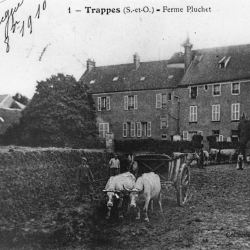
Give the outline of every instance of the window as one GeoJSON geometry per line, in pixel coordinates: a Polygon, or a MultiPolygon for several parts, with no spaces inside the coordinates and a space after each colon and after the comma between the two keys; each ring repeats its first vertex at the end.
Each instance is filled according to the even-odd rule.
{"type": "Polygon", "coordinates": [[[231,110],[231,120],[234,121],[238,121],[240,118],[240,104],[238,103],[234,103],[233,105],[232,103],[231,110]]]}
{"type": "Polygon", "coordinates": [[[168,101],[171,101],[172,99],[172,93],[168,93],[168,101]]]}
{"type": "Polygon", "coordinates": [[[168,117],[166,116],[161,116],[160,119],[160,127],[161,129],[169,127],[168,126],[168,117]]]}
{"type": "Polygon", "coordinates": [[[162,134],[161,136],[162,140],[167,140],[167,134],[162,134]]]}
{"type": "Polygon", "coordinates": [[[223,135],[219,135],[218,141],[221,142],[224,140],[224,139],[223,135]]]}
{"type": "Polygon", "coordinates": [[[190,117],[189,121],[192,122],[197,122],[197,106],[190,106],[190,117]]]}
{"type": "Polygon", "coordinates": [[[183,131],[183,140],[186,141],[188,140],[188,131],[183,131]]]}
{"type": "Polygon", "coordinates": [[[137,137],[151,137],[151,122],[137,122],[137,137]]]}
{"type": "Polygon", "coordinates": [[[220,130],[212,130],[212,135],[216,137],[216,141],[219,141],[220,130]]]}
{"type": "Polygon", "coordinates": [[[167,94],[156,94],[156,108],[166,108],[167,106],[167,94]]]}
{"type": "Polygon", "coordinates": [[[105,138],[107,133],[109,133],[109,123],[99,123],[99,137],[104,138],[105,138]]]}
{"type": "Polygon", "coordinates": [[[94,80],[96,79],[92,80],[91,79],[90,84],[94,84],[96,80],[94,80]]]}
{"type": "Polygon", "coordinates": [[[191,87],[190,90],[190,95],[191,99],[196,99],[196,98],[198,94],[198,88],[196,87],[191,87]]]}
{"type": "Polygon", "coordinates": [[[106,110],[110,110],[110,97],[98,97],[98,111],[106,110]]]}
{"type": "Polygon", "coordinates": [[[225,55],[218,63],[218,67],[221,69],[226,68],[230,60],[231,56],[227,57],[225,55]]]}
{"type": "Polygon", "coordinates": [[[137,122],[137,137],[141,137],[142,135],[142,126],[141,122],[137,122]]]}
{"type": "Polygon", "coordinates": [[[206,92],[209,88],[209,86],[208,85],[204,85],[204,89],[206,92]]]}
{"type": "Polygon", "coordinates": [[[143,76],[140,78],[140,81],[144,81],[146,78],[147,77],[143,76]]]}
{"type": "Polygon", "coordinates": [[[135,123],[136,122],[125,122],[127,123],[123,123],[123,137],[135,137],[136,128],[135,123]]]}
{"type": "Polygon", "coordinates": [[[214,85],[213,86],[213,96],[220,96],[221,94],[221,85],[220,84],[216,84],[214,85]]]}
{"type": "Polygon", "coordinates": [[[236,142],[239,141],[239,134],[238,130],[233,130],[231,131],[232,135],[231,133],[232,142],[236,142]]]}
{"type": "Polygon", "coordinates": [[[217,105],[212,105],[212,121],[220,121],[220,105],[219,104],[217,105]]]}
{"type": "Polygon", "coordinates": [[[236,82],[238,83],[232,83],[231,87],[231,91],[233,95],[239,94],[240,92],[240,83],[236,82]]]}
{"type": "Polygon", "coordinates": [[[198,131],[198,133],[196,134],[203,136],[203,131],[198,131]]]}
{"type": "Polygon", "coordinates": [[[127,110],[134,109],[138,109],[138,100],[137,95],[132,95],[134,96],[124,96],[124,109],[127,110]]]}

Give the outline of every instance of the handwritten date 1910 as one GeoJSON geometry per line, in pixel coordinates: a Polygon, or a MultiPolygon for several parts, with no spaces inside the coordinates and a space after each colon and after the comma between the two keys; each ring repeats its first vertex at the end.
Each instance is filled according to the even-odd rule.
{"type": "MultiPolygon", "coordinates": [[[[33,25],[32,21],[32,17],[30,14],[26,20],[19,21],[15,21],[14,15],[19,9],[22,5],[24,1],[24,0],[21,1],[23,2],[16,4],[18,5],[14,8],[10,8],[12,9],[10,10],[5,11],[5,15],[0,19],[0,25],[5,22],[5,37],[4,42],[6,45],[6,52],[8,53],[10,49],[10,40],[9,31],[13,31],[11,32],[14,33],[18,30],[19,30],[19,33],[22,34],[22,38],[23,37],[25,33],[25,29],[28,28],[30,35],[32,32],[32,25],[33,25]],[[11,23],[10,25],[10,21],[11,19],[11,23]]],[[[37,11],[35,17],[35,18],[39,19],[40,17],[41,7],[39,3],[38,5],[37,11]]],[[[45,10],[46,8],[46,0],[44,0],[42,5],[42,9],[45,10]]]]}

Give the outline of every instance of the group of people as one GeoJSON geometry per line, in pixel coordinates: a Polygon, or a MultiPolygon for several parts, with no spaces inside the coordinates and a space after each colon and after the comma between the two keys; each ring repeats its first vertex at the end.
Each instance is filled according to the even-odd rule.
{"type": "MultiPolygon", "coordinates": [[[[84,157],[81,158],[81,163],[78,168],[77,173],[77,180],[79,193],[79,197],[81,201],[84,201],[85,197],[89,196],[92,203],[94,199],[94,195],[93,184],[95,180],[94,176],[90,168],[87,164],[87,159],[84,157]]],[[[116,153],[113,158],[110,159],[109,164],[108,172],[109,176],[114,176],[120,173],[120,162],[116,153]]]]}
{"type": "MultiPolygon", "coordinates": [[[[237,164],[236,169],[239,170],[243,170],[244,162],[244,157],[241,151],[240,150],[237,158],[237,164]]],[[[199,156],[200,168],[204,168],[204,163],[205,157],[204,153],[203,148],[199,151],[199,156]]],[[[217,154],[217,161],[219,165],[221,161],[221,151],[220,148],[217,154]]]]}

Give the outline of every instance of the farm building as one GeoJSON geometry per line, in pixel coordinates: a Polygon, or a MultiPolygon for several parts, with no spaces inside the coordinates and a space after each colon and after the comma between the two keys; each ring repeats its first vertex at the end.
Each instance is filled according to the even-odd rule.
{"type": "Polygon", "coordinates": [[[115,139],[148,138],[150,137],[158,139],[169,139],[178,132],[179,127],[178,112],[179,107],[178,98],[175,94],[175,90],[184,75],[184,67],[179,67],[174,64],[168,67],[172,63],[166,60],[147,62],[141,62],[138,54],[135,54],[133,63],[127,64],[106,66],[96,67],[94,62],[90,60],[87,61],[87,69],[80,81],[88,85],[93,96],[96,105],[98,126],[100,137],[105,138],[106,133],[114,133],[115,139]]]}
{"type": "Polygon", "coordinates": [[[18,122],[21,116],[21,112],[25,107],[24,105],[16,101],[9,95],[0,95],[0,134],[4,134],[7,128],[12,124],[18,122]]]}
{"type": "Polygon", "coordinates": [[[139,56],[135,53],[133,63],[128,64],[97,67],[94,61],[87,60],[87,69],[79,81],[88,85],[95,101],[97,113],[100,138],[105,137],[105,133],[114,133],[115,139],[142,138],[151,137],[155,139],[173,139],[175,135],[179,135],[182,140],[190,140],[194,134],[203,134],[206,146],[206,136],[215,135],[218,141],[238,141],[238,124],[241,116],[249,114],[250,102],[248,96],[250,92],[250,71],[248,65],[250,61],[250,45],[240,45],[205,49],[193,50],[193,46],[188,39],[182,44],[185,53],[180,52],[174,53],[172,57],[168,60],[149,62],[141,62],[139,56]]]}
{"type": "Polygon", "coordinates": [[[238,124],[241,117],[250,115],[249,111],[250,107],[249,92],[250,94],[250,72],[249,68],[250,56],[250,44],[246,45],[240,45],[196,50],[192,50],[192,45],[188,40],[183,45],[185,48],[184,58],[185,64],[185,74],[178,86],[178,93],[181,99],[180,114],[180,124],[183,140],[191,140],[193,135],[199,133],[203,135],[205,140],[208,135],[215,135],[218,141],[238,141],[238,124]]]}

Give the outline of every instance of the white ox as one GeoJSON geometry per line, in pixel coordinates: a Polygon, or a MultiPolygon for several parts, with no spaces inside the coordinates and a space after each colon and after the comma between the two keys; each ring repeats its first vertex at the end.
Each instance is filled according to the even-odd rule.
{"type": "MultiPolygon", "coordinates": [[[[220,151],[221,157],[221,159],[225,161],[228,160],[230,164],[231,163],[232,163],[233,158],[234,156],[237,160],[237,150],[235,149],[223,149],[220,151]]],[[[218,158],[218,153],[217,156],[218,158]]]]}
{"type": "Polygon", "coordinates": [[[209,154],[210,161],[211,161],[215,162],[217,159],[217,154],[219,151],[220,150],[211,148],[209,154]]]}
{"type": "Polygon", "coordinates": [[[119,199],[118,209],[119,211],[119,218],[123,218],[122,210],[123,206],[124,192],[124,187],[128,189],[132,189],[134,185],[136,180],[133,174],[132,174],[128,172],[125,173],[110,177],[103,191],[107,196],[107,204],[108,212],[106,218],[108,219],[110,218],[111,208],[113,207],[115,199],[119,199]]]}
{"type": "Polygon", "coordinates": [[[158,203],[160,208],[160,212],[162,213],[161,192],[161,186],[160,177],[156,174],[152,172],[148,173],[145,173],[140,177],[137,180],[132,190],[125,189],[130,192],[130,197],[131,201],[130,204],[130,208],[137,208],[137,215],[136,219],[140,219],[140,206],[142,202],[145,202],[143,209],[145,212],[145,219],[147,222],[149,221],[147,211],[148,213],[148,207],[151,200],[151,207],[153,210],[153,200],[157,202],[158,203]]]}

